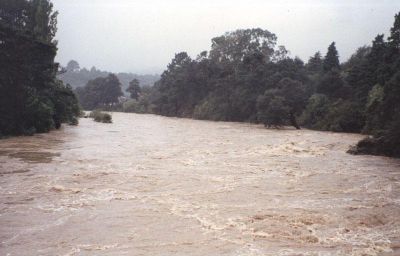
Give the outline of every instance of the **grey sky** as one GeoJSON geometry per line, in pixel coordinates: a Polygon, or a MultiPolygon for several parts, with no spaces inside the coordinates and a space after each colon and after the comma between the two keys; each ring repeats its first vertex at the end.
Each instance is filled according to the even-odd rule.
{"type": "Polygon", "coordinates": [[[305,61],[318,50],[324,55],[329,44],[335,40],[342,61],[346,60],[358,47],[370,43],[377,33],[388,33],[394,19],[394,14],[400,11],[400,0],[354,1],[337,1],[330,0],[322,1],[300,0],[285,1],[251,0],[243,1],[223,0],[54,0],[55,9],[59,11],[57,40],[59,40],[57,60],[65,65],[70,59],[75,59],[83,66],[88,67],[95,66],[101,69],[115,72],[160,73],[166,66],[176,52],[185,51],[194,57],[203,50],[210,50],[211,38],[239,28],[253,28],[258,27],[269,30],[278,36],[278,43],[286,46],[293,56],[298,56],[305,61]]]}

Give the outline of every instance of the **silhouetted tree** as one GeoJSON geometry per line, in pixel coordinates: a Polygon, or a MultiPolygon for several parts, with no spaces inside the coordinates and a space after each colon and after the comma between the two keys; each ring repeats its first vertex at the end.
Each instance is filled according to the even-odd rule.
{"type": "Polygon", "coordinates": [[[78,72],[80,69],[79,63],[78,62],[74,60],[70,60],[67,65],[66,67],[66,71],[71,72],[78,72]]]}
{"type": "Polygon", "coordinates": [[[326,95],[329,97],[337,98],[341,96],[341,89],[342,89],[344,85],[343,81],[339,72],[335,70],[333,70],[324,74],[319,82],[317,86],[317,93],[321,93],[326,95]]]}
{"type": "Polygon", "coordinates": [[[141,90],[139,82],[137,79],[133,79],[129,84],[129,85],[126,91],[130,93],[130,97],[131,99],[135,99],[137,100],[141,92],[141,90]]]}
{"type": "Polygon", "coordinates": [[[57,52],[56,43],[53,39],[56,32],[56,22],[57,12],[53,12],[53,5],[47,0],[5,0],[1,2],[0,13],[0,131],[0,135],[17,134],[32,134],[36,132],[46,132],[53,128],[58,128],[62,122],[77,123],[77,117],[79,110],[76,99],[70,87],[64,85],[55,78],[59,65],[53,61],[57,52]]]}
{"type": "Polygon", "coordinates": [[[307,70],[308,71],[312,73],[318,73],[322,71],[323,65],[323,60],[320,52],[317,52],[313,55],[315,56],[310,57],[308,62],[306,66],[307,70]]]}
{"type": "Polygon", "coordinates": [[[123,95],[121,88],[120,83],[117,77],[113,74],[109,74],[106,78],[100,77],[89,81],[86,86],[82,88],[78,88],[76,91],[79,98],[81,104],[84,109],[91,110],[97,108],[106,108],[115,104],[119,102],[119,97],[123,95]]]}
{"type": "Polygon", "coordinates": [[[305,106],[307,99],[306,92],[304,86],[301,82],[293,80],[289,78],[284,78],[279,83],[276,89],[270,89],[265,92],[264,95],[259,97],[257,102],[258,116],[259,121],[263,123],[267,126],[280,126],[284,124],[290,124],[297,129],[300,129],[296,117],[301,114],[305,106]]]}
{"type": "Polygon", "coordinates": [[[335,45],[335,42],[333,42],[329,45],[327,53],[323,61],[323,70],[326,72],[332,71],[334,69],[340,69],[338,52],[335,45]]]}
{"type": "Polygon", "coordinates": [[[397,13],[395,16],[395,20],[393,26],[390,30],[390,35],[388,39],[389,45],[390,47],[395,49],[400,50],[400,13],[397,13]]]}

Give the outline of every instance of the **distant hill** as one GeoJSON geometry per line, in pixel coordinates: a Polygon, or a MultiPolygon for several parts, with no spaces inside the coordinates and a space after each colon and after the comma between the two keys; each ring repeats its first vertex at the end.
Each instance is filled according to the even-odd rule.
{"type": "MultiPolygon", "coordinates": [[[[71,60],[64,69],[66,72],[58,75],[58,78],[66,84],[70,84],[75,90],[78,87],[82,87],[86,85],[88,81],[94,79],[98,77],[105,77],[112,72],[104,71],[100,70],[93,67],[89,70],[85,68],[80,68],[78,62],[71,60]]],[[[152,86],[158,79],[159,81],[160,76],[156,74],[153,75],[149,74],[141,75],[130,73],[114,73],[120,81],[122,85],[122,89],[125,94],[130,81],[134,79],[138,79],[141,86],[147,85],[152,86]]]]}

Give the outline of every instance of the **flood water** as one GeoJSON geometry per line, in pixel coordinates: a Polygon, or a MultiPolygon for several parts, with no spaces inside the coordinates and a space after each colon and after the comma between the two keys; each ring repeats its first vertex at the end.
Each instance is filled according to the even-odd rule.
{"type": "Polygon", "coordinates": [[[8,256],[33,255],[200,255],[320,255],[400,255],[400,161],[378,156],[354,156],[344,152],[363,136],[303,130],[268,130],[259,125],[179,119],[148,115],[113,113],[113,124],[97,123],[89,119],[81,119],[78,127],[65,126],[61,130],[39,135],[0,140],[0,255],[8,256]]]}

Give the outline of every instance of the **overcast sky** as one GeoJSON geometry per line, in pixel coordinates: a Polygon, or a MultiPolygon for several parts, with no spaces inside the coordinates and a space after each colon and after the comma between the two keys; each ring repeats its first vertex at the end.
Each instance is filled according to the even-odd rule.
{"type": "Polygon", "coordinates": [[[292,56],[298,56],[305,61],[318,50],[324,55],[330,42],[335,41],[342,61],[346,60],[358,47],[367,44],[379,33],[387,35],[393,23],[395,13],[400,12],[400,0],[353,1],[327,0],[323,1],[301,0],[286,1],[252,0],[241,1],[229,0],[53,0],[55,9],[59,11],[57,40],[59,40],[57,61],[64,65],[71,59],[77,60],[83,68],[95,66],[100,69],[115,72],[158,73],[162,72],[176,52],[185,51],[194,58],[201,51],[210,49],[211,38],[221,35],[225,32],[241,28],[253,28],[260,27],[276,34],[278,38],[278,44],[286,46],[292,56]]]}

